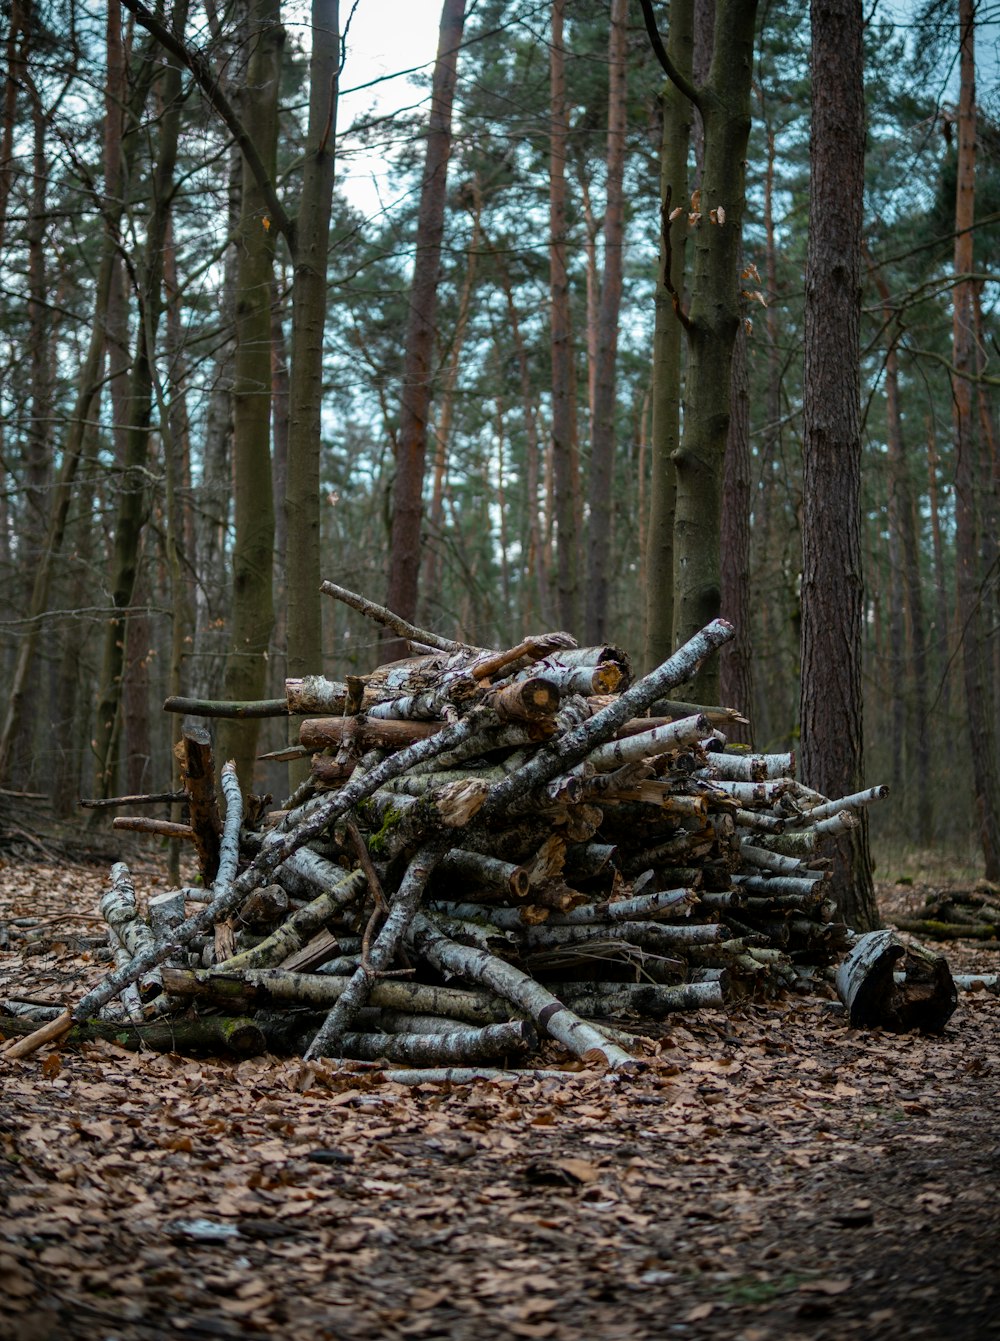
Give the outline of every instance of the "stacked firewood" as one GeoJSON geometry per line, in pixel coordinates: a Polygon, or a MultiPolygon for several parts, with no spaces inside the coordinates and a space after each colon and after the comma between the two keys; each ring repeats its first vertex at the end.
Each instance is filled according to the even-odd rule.
{"type": "Polygon", "coordinates": [[[208,732],[191,726],[181,745],[187,824],[122,818],[117,827],[168,832],[192,840],[202,883],[158,896],[141,918],[129,870],[116,864],[102,906],[119,958],[115,971],[60,1020],[64,1029],[112,1012],[118,1020],[169,1022],[196,1038],[203,1020],[212,1047],[229,1037],[232,1046],[430,1066],[517,1062],[553,1038],[574,1056],[620,1067],[634,1055],[632,1036],[669,1013],[792,988],[833,964],[853,940],[830,900],[823,837],[856,826],[858,809],[886,792],[882,787],[831,802],[795,780],[793,756],[752,754],[726,745],[726,728],[743,720],[733,709],[699,706],[669,698],[733,632],[723,620],[711,623],[654,672],[633,683],[627,656],[616,647],[580,648],[565,633],[531,637],[502,652],[442,640],[329,583],[324,587],[412,641],[416,655],[339,684],[317,677],[287,683],[286,701],[269,707],[173,701],[167,707],[206,715],[273,710],[301,716],[297,753],[310,759],[308,780],[276,811],[245,802],[231,763],[221,769],[218,801],[208,732]]]}
{"type": "Polygon", "coordinates": [[[928,895],[919,916],[898,922],[899,928],[936,941],[963,939],[982,941],[995,944],[1000,937],[1000,887],[984,879],[971,888],[951,888],[928,895]]]}

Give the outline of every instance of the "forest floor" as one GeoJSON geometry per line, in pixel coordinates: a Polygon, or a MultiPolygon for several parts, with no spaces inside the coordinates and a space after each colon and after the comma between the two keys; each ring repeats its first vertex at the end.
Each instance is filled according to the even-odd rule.
{"type": "MultiPolygon", "coordinates": [[[[660,1337],[744,1341],[1000,1337],[1000,998],[967,992],[941,1038],[851,1030],[835,1001],[798,997],[736,1010],[671,1017],[638,1077],[566,1071],[564,1079],[519,1078],[464,1087],[398,1085],[335,1074],[332,1065],[264,1058],[236,1063],[127,1052],[111,1042],[0,1065],[0,1337],[24,1341],[154,1341],[158,1338],[540,1338],[605,1341],[660,1337]]],[[[13,916],[43,919],[32,942],[14,937],[0,953],[0,994],[75,1000],[103,971],[79,945],[105,882],[105,870],[12,862],[0,868],[0,927],[13,916]]],[[[944,948],[954,971],[998,970],[1000,949],[953,942],[944,948]]],[[[879,891],[886,921],[916,912],[928,888],[888,884],[879,891]]],[[[137,885],[155,893],[156,874],[135,870],[137,885]]]]}

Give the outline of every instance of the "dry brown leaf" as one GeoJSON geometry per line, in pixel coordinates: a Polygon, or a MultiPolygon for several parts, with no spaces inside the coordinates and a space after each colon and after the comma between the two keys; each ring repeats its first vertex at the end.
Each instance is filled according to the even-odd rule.
{"type": "Polygon", "coordinates": [[[851,1288],[853,1281],[849,1278],[827,1278],[800,1283],[799,1292],[820,1294],[828,1296],[836,1296],[848,1292],[851,1288]]]}

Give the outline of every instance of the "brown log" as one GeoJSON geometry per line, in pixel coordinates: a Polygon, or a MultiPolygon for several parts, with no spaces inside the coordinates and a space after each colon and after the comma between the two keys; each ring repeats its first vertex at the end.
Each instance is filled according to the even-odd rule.
{"type": "Polygon", "coordinates": [[[307,973],[316,970],[342,954],[341,942],[333,932],[325,928],[320,931],[298,950],[289,955],[279,963],[283,971],[307,973]]]}
{"type": "Polygon", "coordinates": [[[214,883],[218,870],[222,823],[216,799],[214,762],[210,735],[204,728],[187,727],[175,748],[180,767],[180,775],[187,795],[190,825],[193,833],[200,874],[204,884],[209,887],[214,883]]]}
{"type": "Polygon", "coordinates": [[[530,664],[541,660],[556,652],[568,651],[575,647],[575,641],[570,634],[561,631],[526,638],[516,646],[508,650],[494,653],[483,653],[470,667],[470,672],[478,681],[494,678],[501,672],[508,675],[521,668],[523,662],[530,664]]]}
{"type": "Polygon", "coordinates": [[[386,720],[352,717],[313,717],[302,720],[299,729],[300,744],[310,752],[328,749],[339,749],[345,742],[354,745],[362,752],[374,748],[399,749],[435,734],[443,728],[445,722],[386,720]]]}
{"type": "Polygon", "coordinates": [[[489,856],[452,847],[439,864],[436,875],[436,885],[442,883],[448,884],[454,881],[470,881],[492,891],[501,891],[508,897],[523,901],[529,894],[531,885],[529,871],[524,867],[489,856]]]}
{"type": "Polygon", "coordinates": [[[271,884],[254,891],[242,905],[236,920],[241,925],[257,931],[272,926],[288,914],[290,906],[288,895],[280,884],[271,884]]]}
{"type": "Polygon", "coordinates": [[[140,816],[132,817],[120,816],[113,819],[112,826],[114,830],[135,832],[191,841],[196,841],[196,835],[192,826],[186,824],[140,816]]]}
{"type": "Polygon", "coordinates": [[[650,716],[661,716],[673,721],[694,714],[705,716],[712,725],[724,727],[728,724],[750,725],[748,719],[737,710],[726,706],[710,706],[663,698],[652,703],[649,708],[650,716]]]}
{"type": "Polygon", "coordinates": [[[546,678],[532,674],[530,678],[502,685],[488,693],[486,701],[502,722],[522,722],[533,721],[553,716],[560,706],[560,695],[558,687],[546,678]]]}
{"type": "Polygon", "coordinates": [[[948,922],[932,919],[900,919],[896,924],[898,929],[936,941],[967,939],[993,943],[1000,938],[1000,925],[987,923],[977,926],[962,922],[948,922]]]}

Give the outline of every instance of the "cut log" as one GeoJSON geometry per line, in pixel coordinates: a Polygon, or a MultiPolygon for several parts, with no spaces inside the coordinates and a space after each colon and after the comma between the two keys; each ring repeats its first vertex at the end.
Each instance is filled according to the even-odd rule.
{"type": "MultiPolygon", "coordinates": [[[[224,1008],[245,1010],[249,1007],[294,1005],[326,1010],[337,1001],[350,981],[348,976],[287,972],[283,969],[245,970],[236,974],[228,964],[224,969],[200,970],[164,970],[166,988],[172,994],[184,999],[198,998],[224,1008]]],[[[449,1017],[477,1025],[502,1022],[510,1018],[512,1013],[509,1004],[491,993],[465,990],[397,979],[380,979],[371,987],[370,1000],[371,1005],[393,1010],[449,1017]]]]}
{"type": "Polygon", "coordinates": [[[526,973],[481,950],[461,946],[438,931],[426,916],[418,913],[414,919],[408,939],[443,974],[458,973],[489,988],[531,1017],[540,1030],[561,1042],[576,1056],[584,1060],[601,1062],[612,1068],[630,1068],[638,1065],[628,1052],[608,1039],[600,1030],[584,1021],[526,973]]]}
{"type": "MultiPolygon", "coordinates": [[[[118,969],[123,968],[139,956],[148,953],[156,943],[150,928],[140,916],[138,908],[134,883],[128,867],[120,861],[112,867],[109,887],[100,900],[100,910],[122,951],[116,958],[118,969]]],[[[149,1001],[163,990],[158,970],[150,969],[137,979],[138,994],[142,1001],[149,1001]]]]}
{"type": "Polygon", "coordinates": [[[898,1033],[917,1028],[926,1033],[940,1033],[944,1028],[957,1005],[957,993],[946,958],[918,945],[904,945],[890,929],[862,935],[836,974],[837,992],[847,1009],[851,1027],[882,1027],[898,1033]]]}
{"type": "MultiPolygon", "coordinates": [[[[264,1033],[258,1024],[249,1018],[206,1015],[195,1019],[172,1019],[143,1024],[121,1020],[88,1019],[74,1024],[67,1016],[60,1016],[52,1025],[62,1024],[63,1028],[46,1041],[60,1040],[63,1045],[72,1047],[101,1040],[114,1042],[133,1052],[145,1047],[153,1051],[196,1055],[259,1056],[266,1052],[267,1045],[264,1033]]],[[[7,1061],[28,1054],[19,1050],[19,1045],[32,1039],[33,1022],[0,1017],[0,1035],[17,1041],[6,1045],[0,1053],[7,1061]]],[[[29,1052],[43,1044],[36,1042],[29,1052]]]]}
{"type": "MultiPolygon", "coordinates": [[[[505,1056],[512,1058],[522,1056],[537,1045],[537,1036],[530,1022],[522,1020],[484,1026],[480,1028],[460,1027],[445,1033],[374,1034],[350,1033],[344,1035],[342,1041],[344,1055],[369,1060],[384,1059],[424,1066],[434,1066],[471,1063],[505,1056]]],[[[321,1055],[331,1055],[328,1050],[321,1055]]]]}
{"type": "Polygon", "coordinates": [[[394,898],[384,924],[367,956],[321,1026],[305,1054],[306,1059],[329,1055],[336,1052],[359,1009],[366,1004],[375,980],[390,968],[416,913],[426,885],[435,866],[442,855],[439,847],[425,846],[414,856],[394,898]]]}
{"type": "Polygon", "coordinates": [[[180,765],[180,774],[187,796],[190,823],[202,881],[207,886],[212,886],[217,874],[222,823],[216,800],[214,763],[210,734],[203,728],[187,727],[174,749],[180,765]]]}

